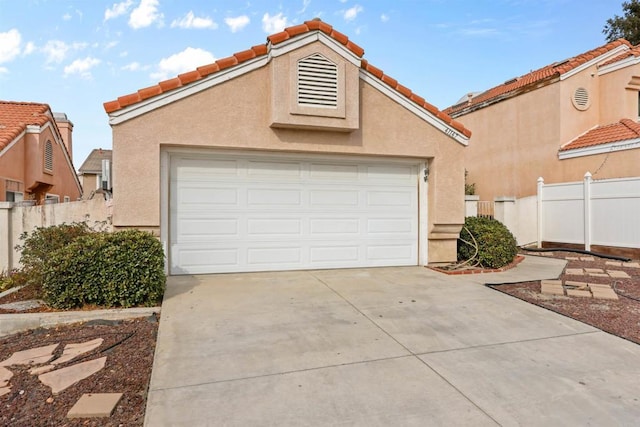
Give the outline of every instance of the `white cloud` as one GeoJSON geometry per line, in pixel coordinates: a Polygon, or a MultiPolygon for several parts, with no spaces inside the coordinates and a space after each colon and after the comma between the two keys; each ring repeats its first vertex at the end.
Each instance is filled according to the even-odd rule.
{"type": "Polygon", "coordinates": [[[81,50],[87,47],[88,43],[75,42],[70,45],[62,41],[58,40],[49,40],[42,49],[46,56],[45,64],[58,63],[63,61],[67,55],[69,51],[76,50],[81,50]]]}
{"type": "Polygon", "coordinates": [[[72,17],[69,13],[65,13],[62,18],[65,21],[69,21],[72,17]]]}
{"type": "Polygon", "coordinates": [[[242,16],[225,18],[225,22],[229,27],[232,33],[242,30],[244,27],[250,23],[250,18],[245,15],[240,15],[242,16]]]}
{"type": "Polygon", "coordinates": [[[118,3],[114,3],[110,9],[106,9],[104,16],[104,21],[120,16],[127,13],[133,4],[133,0],[128,0],[118,3]]]}
{"type": "Polygon", "coordinates": [[[20,32],[16,29],[12,29],[6,32],[0,33],[0,63],[9,62],[11,61],[20,54],[21,36],[20,32]]]}
{"type": "Polygon", "coordinates": [[[151,74],[151,78],[155,80],[164,80],[171,76],[175,76],[184,72],[194,70],[198,67],[204,65],[209,64],[214,62],[216,58],[208,51],[198,48],[189,47],[182,51],[163,59],[159,62],[158,71],[151,74]]]}
{"type": "Polygon", "coordinates": [[[282,12],[270,17],[269,13],[265,13],[262,19],[262,27],[265,32],[269,34],[275,33],[284,30],[289,24],[287,17],[283,16],[282,12]]]}
{"type": "Polygon", "coordinates": [[[132,63],[126,65],[120,68],[123,70],[132,71],[137,71],[141,69],[141,67],[140,63],[136,62],[132,62],[132,63]]]}
{"type": "Polygon", "coordinates": [[[359,13],[363,11],[363,7],[359,5],[356,5],[346,10],[343,15],[344,20],[348,22],[353,20],[356,18],[359,13]]]}
{"type": "Polygon", "coordinates": [[[211,18],[207,17],[196,17],[192,11],[190,11],[181,19],[175,19],[171,24],[172,29],[176,27],[187,29],[214,29],[218,28],[218,24],[214,22],[211,18]]]}
{"type": "Polygon", "coordinates": [[[303,0],[303,6],[301,10],[296,13],[301,14],[305,13],[306,9],[307,9],[311,2],[311,0],[303,0]]]}
{"type": "Polygon", "coordinates": [[[0,67],[0,74],[5,74],[9,72],[9,70],[5,67],[0,67]]]}
{"type": "Polygon", "coordinates": [[[383,13],[382,15],[381,13],[380,20],[383,22],[388,22],[390,18],[389,17],[389,16],[383,13]]]}
{"type": "Polygon", "coordinates": [[[129,26],[134,29],[144,28],[156,23],[160,26],[163,24],[164,15],[158,11],[159,1],[157,0],[141,0],[140,5],[132,11],[129,20],[129,26]]]}
{"type": "Polygon", "coordinates": [[[23,51],[23,55],[25,56],[29,55],[34,52],[36,48],[34,43],[32,42],[28,42],[25,46],[25,47],[23,51]]]}
{"type": "Polygon", "coordinates": [[[120,43],[117,41],[109,41],[104,47],[106,50],[111,49],[118,45],[120,43]]]}
{"type": "Polygon", "coordinates": [[[98,59],[90,57],[87,57],[83,59],[77,59],[67,66],[64,67],[64,76],[67,77],[76,74],[83,78],[87,79],[91,78],[90,70],[102,62],[98,59]]]}

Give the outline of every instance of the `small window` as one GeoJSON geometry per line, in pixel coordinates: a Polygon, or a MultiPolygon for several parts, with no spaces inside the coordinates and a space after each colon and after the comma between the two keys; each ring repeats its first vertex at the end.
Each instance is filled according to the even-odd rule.
{"type": "Polygon", "coordinates": [[[59,203],[59,196],[54,194],[46,194],[45,201],[44,203],[47,204],[54,204],[59,203]]]}
{"type": "Polygon", "coordinates": [[[53,146],[50,140],[45,143],[44,154],[44,167],[45,171],[53,172],[53,146]]]}
{"type": "Polygon", "coordinates": [[[298,81],[297,90],[298,104],[301,106],[312,107],[337,108],[338,104],[338,72],[337,65],[318,53],[316,53],[298,61],[298,81]]]}
{"type": "Polygon", "coordinates": [[[19,192],[7,191],[6,194],[6,199],[4,199],[8,202],[20,202],[24,200],[24,196],[23,193],[19,192]]]}
{"type": "Polygon", "coordinates": [[[70,202],[70,197],[68,196],[64,196],[64,201],[65,203],[70,202]]]}

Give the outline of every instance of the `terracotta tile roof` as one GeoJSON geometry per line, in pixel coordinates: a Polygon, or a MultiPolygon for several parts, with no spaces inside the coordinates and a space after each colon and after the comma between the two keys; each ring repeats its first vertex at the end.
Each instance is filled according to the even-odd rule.
{"type": "Polygon", "coordinates": [[[640,45],[637,45],[631,49],[599,65],[601,67],[615,63],[621,61],[630,57],[636,57],[640,56],[640,45]]]}
{"type": "MultiPolygon", "coordinates": [[[[315,31],[320,31],[342,44],[360,59],[364,54],[364,49],[349,40],[347,36],[337,31],[330,25],[318,19],[314,19],[285,29],[281,32],[267,36],[267,44],[254,46],[250,49],[236,53],[232,56],[220,59],[213,63],[199,67],[195,70],[179,75],[174,78],[160,82],[156,85],[138,90],[137,92],[122,96],[117,99],[103,104],[105,110],[108,114],[153,97],[189,84],[225,69],[257,57],[267,55],[271,46],[276,45],[304,33],[315,31]]],[[[362,59],[361,67],[415,103],[424,108],[444,122],[467,137],[471,135],[470,131],[461,124],[420,97],[377,68],[362,59]]]]}
{"type": "Polygon", "coordinates": [[[0,150],[4,149],[7,145],[13,141],[19,134],[25,130],[28,125],[35,125],[42,126],[53,119],[48,104],[6,101],[0,101],[0,150]]]}
{"type": "Polygon", "coordinates": [[[102,160],[105,159],[112,160],[112,150],[102,149],[93,149],[82,165],[78,170],[81,174],[86,173],[102,173],[102,160]]]}
{"type": "Polygon", "coordinates": [[[640,124],[630,119],[622,119],[620,122],[596,127],[592,129],[561,147],[560,151],[565,151],[616,142],[636,139],[640,139],[640,124]]]}
{"type": "Polygon", "coordinates": [[[507,81],[500,85],[492,88],[455,105],[449,107],[444,110],[447,113],[456,116],[473,111],[499,99],[516,95],[525,91],[535,89],[541,84],[547,81],[552,81],[560,76],[573,70],[583,64],[620,46],[625,45],[631,48],[632,46],[627,40],[619,39],[597,48],[560,62],[553,63],[524,75],[507,81]]]}

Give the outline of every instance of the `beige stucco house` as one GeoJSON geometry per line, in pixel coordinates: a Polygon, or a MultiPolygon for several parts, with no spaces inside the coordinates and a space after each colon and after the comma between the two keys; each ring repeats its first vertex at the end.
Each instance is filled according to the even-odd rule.
{"type": "Polygon", "coordinates": [[[519,198],[536,194],[536,180],[542,176],[546,183],[581,181],[586,172],[590,172],[594,179],[640,176],[640,135],[639,114],[640,68],[640,48],[631,46],[626,40],[620,39],[563,61],[557,62],[508,81],[503,84],[480,93],[470,94],[457,104],[444,111],[474,131],[469,148],[465,150],[465,166],[468,171],[468,183],[475,183],[476,194],[484,200],[491,200],[503,196],[519,198]]]}
{"type": "Polygon", "coordinates": [[[471,132],[362,58],[364,50],[324,22],[314,19],[268,37],[268,42],[104,104],[113,132],[114,226],[137,227],[157,232],[167,251],[170,274],[408,265],[447,262],[456,260],[456,240],[464,220],[463,189],[463,153],[471,132]]]}
{"type": "MultiPolygon", "coordinates": [[[[107,161],[110,163],[112,160],[112,150],[99,148],[92,150],[78,170],[78,174],[84,190],[83,198],[91,198],[96,191],[102,189],[103,161],[107,161]]],[[[106,190],[111,190],[108,187],[106,190]]]]}
{"type": "Polygon", "coordinates": [[[47,104],[24,102],[0,101],[0,202],[19,202],[30,200],[37,204],[75,201],[81,196],[82,190],[72,162],[72,133],[73,125],[64,113],[53,113],[47,104]]]}

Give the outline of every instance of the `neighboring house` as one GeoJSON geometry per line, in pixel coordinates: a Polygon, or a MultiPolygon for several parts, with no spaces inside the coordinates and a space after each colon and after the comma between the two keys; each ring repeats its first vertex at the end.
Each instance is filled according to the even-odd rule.
{"type": "Polygon", "coordinates": [[[640,48],[631,46],[626,40],[620,39],[561,62],[557,62],[508,81],[487,91],[470,95],[445,111],[474,132],[469,146],[465,151],[465,166],[468,171],[468,184],[475,183],[476,194],[486,201],[502,196],[519,198],[536,194],[536,180],[542,176],[546,183],[581,181],[587,171],[596,179],[640,176],[640,126],[637,122],[639,117],[640,65],[640,48]]]}
{"type": "Polygon", "coordinates": [[[146,228],[158,233],[167,251],[171,274],[409,265],[456,261],[456,240],[464,220],[462,154],[471,132],[362,58],[364,50],[322,21],[312,20],[267,37],[268,42],[104,104],[113,131],[114,226],[146,228]]]}
{"type": "Polygon", "coordinates": [[[81,196],[82,190],[72,162],[72,133],[73,125],[63,113],[53,113],[47,104],[4,101],[0,101],[0,201],[18,202],[24,200],[34,200],[37,204],[74,201],[81,196]]]}
{"type": "Polygon", "coordinates": [[[112,151],[99,148],[100,149],[93,149],[82,165],[78,170],[85,197],[89,197],[91,193],[99,189],[102,189],[102,170],[103,160],[107,160],[111,163],[112,155],[112,151]]]}

